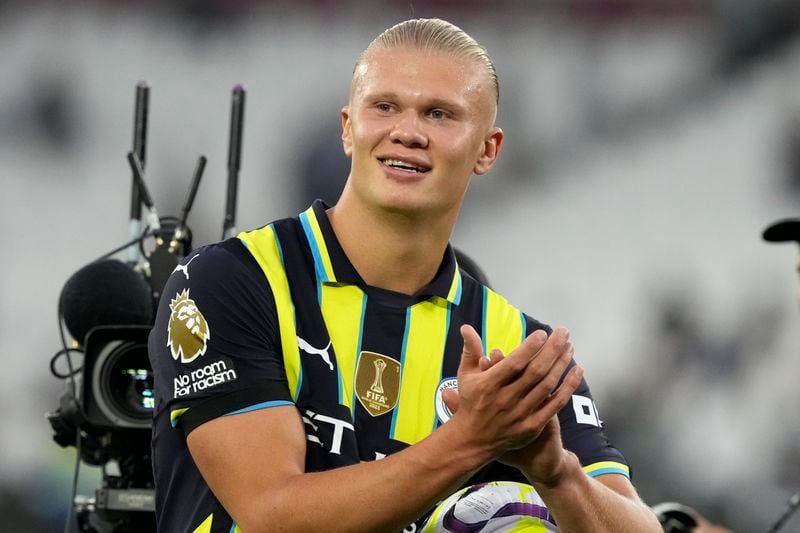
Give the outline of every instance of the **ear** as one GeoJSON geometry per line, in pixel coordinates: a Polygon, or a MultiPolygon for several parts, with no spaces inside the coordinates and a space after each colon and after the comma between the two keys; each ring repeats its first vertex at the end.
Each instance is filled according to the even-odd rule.
{"type": "Polygon", "coordinates": [[[476,162],[473,172],[476,175],[483,175],[489,171],[496,161],[501,151],[503,145],[504,135],[503,131],[497,127],[492,127],[487,136],[483,144],[483,149],[476,162]]]}
{"type": "Polygon", "coordinates": [[[342,140],[344,152],[347,157],[352,157],[352,141],[351,122],[349,116],[349,106],[344,106],[341,111],[342,129],[342,140]]]}

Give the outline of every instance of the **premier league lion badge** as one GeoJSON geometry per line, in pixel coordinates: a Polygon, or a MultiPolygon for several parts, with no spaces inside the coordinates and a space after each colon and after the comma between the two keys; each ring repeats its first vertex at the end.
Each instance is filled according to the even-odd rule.
{"type": "Polygon", "coordinates": [[[207,344],[210,334],[208,323],[193,300],[189,296],[189,289],[185,289],[176,296],[170,303],[171,314],[168,325],[168,344],[173,358],[187,364],[206,352],[207,344]]]}

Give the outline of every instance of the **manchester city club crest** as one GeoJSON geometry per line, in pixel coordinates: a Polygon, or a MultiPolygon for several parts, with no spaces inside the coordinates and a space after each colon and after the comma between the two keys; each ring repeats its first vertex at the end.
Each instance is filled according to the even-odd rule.
{"type": "Polygon", "coordinates": [[[189,289],[185,289],[176,296],[170,303],[171,312],[168,324],[168,340],[167,345],[170,349],[173,359],[186,363],[191,362],[206,352],[208,341],[210,337],[210,330],[207,322],[194,301],[189,296],[189,289]]]}
{"type": "Polygon", "coordinates": [[[453,377],[442,379],[437,388],[434,400],[436,414],[441,424],[446,423],[452,415],[452,413],[445,403],[442,396],[444,390],[449,389],[453,389],[458,390],[458,385],[457,378],[453,377]]]}
{"type": "Polygon", "coordinates": [[[372,352],[364,351],[360,355],[356,371],[355,386],[356,395],[360,403],[374,418],[390,411],[396,406],[398,400],[400,384],[400,363],[390,357],[372,352]]]}

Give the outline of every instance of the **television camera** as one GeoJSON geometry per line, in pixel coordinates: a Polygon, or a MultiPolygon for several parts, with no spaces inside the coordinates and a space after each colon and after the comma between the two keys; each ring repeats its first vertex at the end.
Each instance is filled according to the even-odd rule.
{"type": "MultiPolygon", "coordinates": [[[[129,232],[130,241],[96,259],[74,273],[63,287],[58,304],[58,316],[62,347],[50,361],[51,372],[66,383],[56,410],[47,414],[55,441],[62,447],[75,446],[77,453],[71,500],[65,531],[115,533],[155,531],[155,501],[150,445],[154,401],[152,368],[148,359],[147,342],[159,298],[167,279],[181,260],[192,248],[192,233],[186,223],[206,165],[206,158],[200,155],[180,217],[159,217],[144,180],[148,110],[150,88],[144,81],[136,85],[133,146],[127,157],[132,174],[129,232]],[[81,463],[101,467],[102,481],[93,496],[77,495],[77,479],[81,463]],[[74,340],[68,346],[64,326],[74,340]],[[124,253],[128,255],[120,260],[113,256],[124,253]],[[148,209],[142,217],[142,205],[148,209]]],[[[245,91],[241,84],[233,87],[230,126],[226,204],[222,238],[236,235],[235,221],[242,138],[245,91]]]]}

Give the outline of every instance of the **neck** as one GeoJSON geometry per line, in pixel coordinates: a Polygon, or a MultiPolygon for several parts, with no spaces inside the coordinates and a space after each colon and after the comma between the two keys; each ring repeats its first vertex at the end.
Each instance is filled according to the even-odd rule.
{"type": "Polygon", "coordinates": [[[428,217],[399,212],[390,212],[350,200],[345,193],[336,205],[328,211],[329,220],[344,251],[359,274],[368,285],[410,295],[416,294],[432,281],[441,263],[455,220],[455,216],[428,217]]]}

